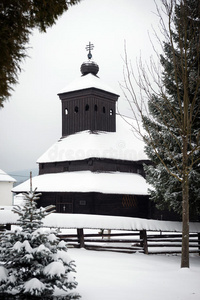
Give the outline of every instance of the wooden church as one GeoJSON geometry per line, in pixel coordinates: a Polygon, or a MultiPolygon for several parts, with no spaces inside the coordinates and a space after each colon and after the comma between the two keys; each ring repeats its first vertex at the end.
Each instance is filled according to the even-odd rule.
{"type": "MultiPolygon", "coordinates": [[[[144,178],[143,163],[149,163],[144,150],[144,143],[136,137],[132,127],[133,120],[116,114],[116,106],[119,96],[115,91],[104,83],[98,76],[99,67],[92,59],[91,51],[94,47],[89,42],[88,51],[88,60],[81,65],[81,76],[76,80],[65,87],[58,95],[61,101],[62,109],[62,137],[54,144],[38,159],[39,169],[39,175],[32,179],[33,188],[37,187],[37,191],[42,193],[38,206],[46,206],[52,204],[56,206],[56,211],[62,213],[72,213],[110,215],[150,218],[154,217],[151,204],[148,197],[148,186],[144,178]]],[[[18,193],[29,191],[30,183],[27,181],[13,188],[13,192],[18,193]]]]}

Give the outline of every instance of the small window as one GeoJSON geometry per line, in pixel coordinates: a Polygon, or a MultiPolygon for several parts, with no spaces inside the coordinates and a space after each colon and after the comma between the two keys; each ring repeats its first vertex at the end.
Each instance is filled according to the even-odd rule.
{"type": "Polygon", "coordinates": [[[103,107],[103,113],[105,113],[106,109],[105,111],[105,107],[103,107]]]}
{"type": "Polygon", "coordinates": [[[85,206],[86,204],[86,200],[80,200],[79,203],[80,205],[85,206]]]}
{"type": "Polygon", "coordinates": [[[65,108],[65,115],[68,115],[68,110],[69,109],[65,108]]]}
{"type": "Polygon", "coordinates": [[[110,109],[109,113],[111,117],[113,114],[113,109],[110,109]]]}
{"type": "Polygon", "coordinates": [[[89,111],[89,106],[90,105],[86,104],[85,109],[85,111],[89,111]]]}
{"type": "Polygon", "coordinates": [[[99,110],[98,109],[97,105],[95,103],[94,110],[95,111],[99,110]]]}
{"type": "Polygon", "coordinates": [[[78,113],[78,106],[75,106],[74,112],[77,113],[78,113]]]}

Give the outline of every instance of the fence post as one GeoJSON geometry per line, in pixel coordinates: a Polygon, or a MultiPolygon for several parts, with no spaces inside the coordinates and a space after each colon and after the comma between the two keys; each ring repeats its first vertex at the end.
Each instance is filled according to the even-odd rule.
{"type": "Polygon", "coordinates": [[[6,224],[6,230],[11,230],[11,224],[6,224]]]}
{"type": "Polygon", "coordinates": [[[83,228],[77,228],[77,234],[80,247],[80,248],[84,248],[84,235],[83,228]]]}
{"type": "Polygon", "coordinates": [[[147,235],[146,230],[140,230],[140,239],[142,239],[141,244],[140,242],[141,246],[142,247],[143,247],[145,255],[146,254],[148,254],[148,250],[147,235]]]}

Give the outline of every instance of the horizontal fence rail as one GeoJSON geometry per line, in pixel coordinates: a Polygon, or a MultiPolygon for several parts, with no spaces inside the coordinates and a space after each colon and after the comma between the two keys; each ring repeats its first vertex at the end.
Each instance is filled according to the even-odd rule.
{"type": "MultiPolygon", "coordinates": [[[[95,230],[95,233],[87,233],[89,229],[81,228],[77,228],[74,234],[68,233],[62,233],[58,234],[59,238],[67,242],[68,247],[79,248],[84,248],[89,250],[102,251],[107,251],[127,253],[135,253],[137,252],[147,254],[180,254],[182,245],[182,233],[170,232],[157,231],[137,230],[128,231],[120,230],[95,230]]],[[[189,240],[189,253],[198,253],[200,256],[200,233],[190,233],[189,240]]],[[[0,230],[2,233],[6,231],[11,229],[11,224],[5,225],[0,225],[0,230]]],[[[70,229],[66,229],[67,231],[70,229]]]]}
{"type": "MultiPolygon", "coordinates": [[[[179,234],[170,233],[166,234],[156,235],[149,234],[147,238],[148,244],[149,253],[158,254],[163,253],[168,254],[172,253],[173,254],[177,254],[181,253],[182,241],[182,234],[179,234]]],[[[200,234],[198,233],[190,233],[189,240],[189,252],[192,253],[200,253],[200,234]]]]}
{"type": "Polygon", "coordinates": [[[119,252],[128,253],[132,253],[139,252],[144,253],[143,241],[140,237],[140,232],[124,233],[109,233],[100,232],[96,234],[88,234],[84,233],[83,229],[78,229],[77,235],[64,235],[62,234],[58,236],[64,240],[68,243],[68,247],[83,247],[88,250],[105,251],[119,252]]]}
{"type": "MultiPolygon", "coordinates": [[[[135,232],[125,233],[123,231],[119,233],[113,233],[113,231],[109,233],[100,232],[96,234],[90,234],[84,233],[84,229],[78,229],[77,234],[71,235],[64,234],[60,234],[59,237],[67,242],[69,247],[84,248],[89,250],[104,251],[120,252],[127,253],[136,253],[136,252],[148,254],[177,254],[181,253],[182,241],[182,234],[155,232],[155,234],[149,233],[145,230],[135,232]]],[[[189,241],[189,253],[200,253],[200,233],[191,233],[189,241]]]]}

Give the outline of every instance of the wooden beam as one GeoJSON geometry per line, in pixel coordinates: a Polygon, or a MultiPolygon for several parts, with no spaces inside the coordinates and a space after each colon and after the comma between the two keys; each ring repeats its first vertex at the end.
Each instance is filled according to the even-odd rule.
{"type": "Polygon", "coordinates": [[[146,254],[148,254],[148,250],[147,235],[146,230],[140,230],[140,238],[142,241],[140,243],[141,246],[143,247],[145,255],[146,254]]]}
{"type": "Polygon", "coordinates": [[[83,228],[77,228],[77,234],[80,247],[80,248],[84,248],[84,233],[83,228]]]}

